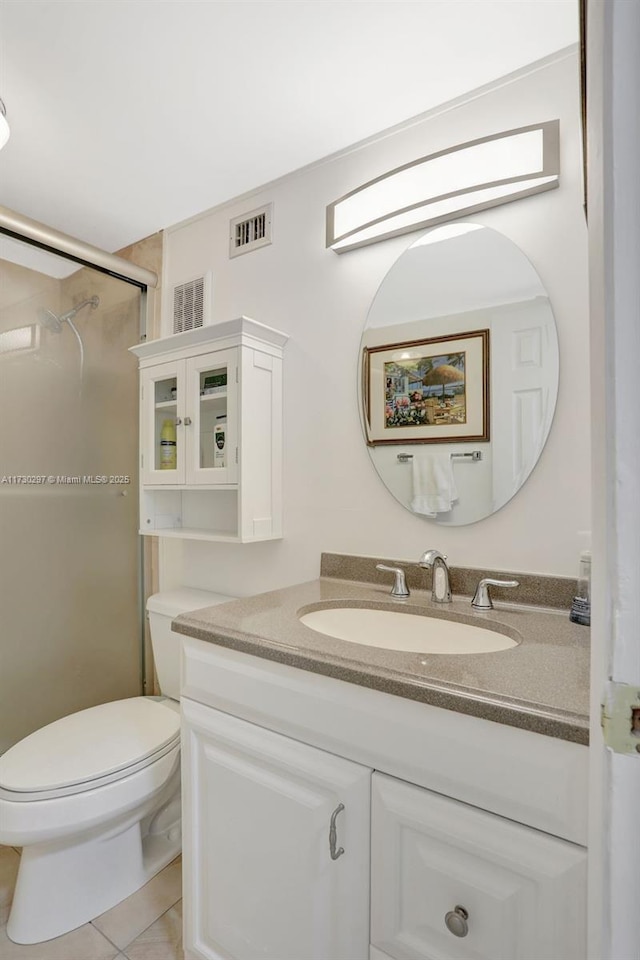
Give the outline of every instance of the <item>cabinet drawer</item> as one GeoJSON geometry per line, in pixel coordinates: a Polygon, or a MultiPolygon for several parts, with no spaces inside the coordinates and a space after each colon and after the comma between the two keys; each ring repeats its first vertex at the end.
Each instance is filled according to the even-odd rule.
{"type": "Polygon", "coordinates": [[[372,946],[398,960],[558,960],[585,960],[586,850],[577,846],[401,781],[374,772],[372,783],[372,837],[371,938],[372,946]],[[458,925],[459,936],[449,931],[444,917],[458,907],[463,908],[451,922],[458,925]]]}

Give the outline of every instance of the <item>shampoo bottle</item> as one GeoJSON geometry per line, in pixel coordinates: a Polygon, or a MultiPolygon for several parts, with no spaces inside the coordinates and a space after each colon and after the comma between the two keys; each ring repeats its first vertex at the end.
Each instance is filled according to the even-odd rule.
{"type": "Polygon", "coordinates": [[[214,431],[214,468],[226,467],[226,415],[219,415],[216,419],[216,423],[214,431]]]}
{"type": "Polygon", "coordinates": [[[177,452],[176,429],[174,421],[169,419],[164,419],[160,436],[160,470],[175,470],[177,465],[177,452]]]}

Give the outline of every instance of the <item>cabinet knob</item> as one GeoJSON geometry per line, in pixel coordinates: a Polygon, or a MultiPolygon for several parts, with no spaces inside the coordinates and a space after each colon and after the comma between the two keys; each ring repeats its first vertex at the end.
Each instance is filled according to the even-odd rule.
{"type": "Polygon", "coordinates": [[[182,424],[182,419],[178,417],[175,420],[175,425],[178,426],[182,424]]]}
{"type": "Polygon", "coordinates": [[[185,425],[187,426],[191,425],[192,421],[193,420],[189,417],[185,417],[184,422],[185,425]]]}
{"type": "Polygon", "coordinates": [[[467,923],[468,917],[468,913],[464,907],[456,905],[453,911],[447,912],[445,916],[445,923],[449,931],[454,935],[458,937],[465,937],[468,933],[469,928],[467,923]]]}

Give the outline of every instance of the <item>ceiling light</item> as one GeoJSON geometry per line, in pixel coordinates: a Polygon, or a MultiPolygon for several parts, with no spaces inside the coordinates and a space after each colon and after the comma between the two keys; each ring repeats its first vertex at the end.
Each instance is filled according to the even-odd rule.
{"type": "Polygon", "coordinates": [[[9,125],[6,119],[6,109],[3,101],[0,98],[0,150],[5,145],[9,138],[10,134],[10,130],[9,125]]]}
{"type": "Polygon", "coordinates": [[[338,252],[342,252],[449,220],[557,187],[559,180],[559,121],[555,120],[505,132],[455,146],[404,165],[361,186],[327,207],[327,246],[338,252]]]}

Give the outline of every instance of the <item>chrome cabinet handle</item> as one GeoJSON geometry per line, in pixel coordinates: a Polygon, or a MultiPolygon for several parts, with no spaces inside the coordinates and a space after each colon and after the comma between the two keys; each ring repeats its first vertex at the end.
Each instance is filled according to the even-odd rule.
{"type": "Polygon", "coordinates": [[[182,419],[178,417],[175,420],[175,425],[178,426],[182,424],[182,419]]]}
{"type": "Polygon", "coordinates": [[[192,419],[189,417],[185,417],[184,422],[185,425],[188,426],[192,424],[192,419]]]}
{"type": "Polygon", "coordinates": [[[456,905],[453,911],[447,912],[445,916],[445,923],[449,931],[454,935],[458,937],[465,937],[468,933],[469,929],[467,921],[469,916],[467,910],[460,905],[456,905]]]}
{"type": "Polygon", "coordinates": [[[336,860],[345,852],[343,847],[336,849],[337,838],[336,819],[339,813],[345,809],[344,804],[340,803],[332,814],[330,823],[329,838],[330,854],[332,860],[336,860]]]}

